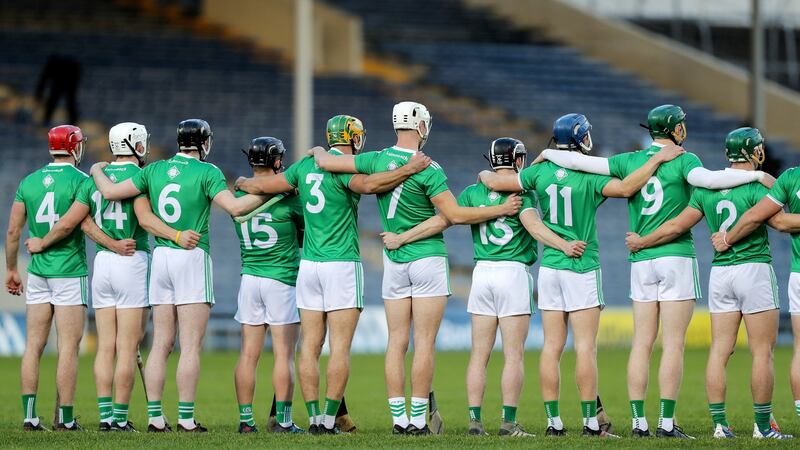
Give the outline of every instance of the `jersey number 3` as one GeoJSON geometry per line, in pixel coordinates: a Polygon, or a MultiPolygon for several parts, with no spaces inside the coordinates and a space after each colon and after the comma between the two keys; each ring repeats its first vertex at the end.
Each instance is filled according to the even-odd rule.
{"type": "Polygon", "coordinates": [[[310,184],[312,185],[310,189],[309,194],[317,199],[317,203],[306,202],[306,209],[311,213],[316,214],[321,212],[325,205],[325,198],[323,193],[320,188],[322,182],[325,174],[313,173],[309,173],[306,177],[306,184],[310,184]]]}

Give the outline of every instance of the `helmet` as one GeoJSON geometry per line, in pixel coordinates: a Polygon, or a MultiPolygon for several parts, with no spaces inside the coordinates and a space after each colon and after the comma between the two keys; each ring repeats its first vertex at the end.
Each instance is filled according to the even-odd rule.
{"type": "MultiPolygon", "coordinates": [[[[282,159],[286,151],[283,142],[279,139],[272,137],[259,137],[252,140],[248,150],[241,150],[247,156],[250,167],[261,167],[274,168],[275,159],[282,159]]],[[[281,165],[277,172],[282,171],[284,167],[281,165]]]]}
{"type": "Polygon", "coordinates": [[[74,156],[77,165],[81,161],[85,146],[86,138],[79,127],[72,125],[60,125],[49,130],[48,135],[49,151],[52,156],[74,156]]]}
{"type": "Polygon", "coordinates": [[[588,120],[583,114],[571,113],[560,117],[554,122],[552,139],[555,143],[557,149],[566,150],[579,150],[585,154],[591,152],[593,145],[590,133],[592,126],[588,120]],[[588,142],[583,142],[588,138],[588,142]]]}
{"type": "Polygon", "coordinates": [[[519,168],[516,163],[516,159],[521,156],[523,158],[522,165],[524,167],[527,152],[523,143],[518,139],[506,137],[496,139],[492,142],[489,153],[489,157],[484,156],[490,163],[493,170],[502,169],[512,169],[518,172],[519,168]]]}
{"type": "Polygon", "coordinates": [[[649,130],[651,137],[656,138],[668,138],[678,145],[680,145],[686,140],[685,121],[686,115],[681,107],[667,104],[659,106],[653,109],[648,113],[647,126],[641,125],[649,130]],[[675,135],[675,129],[679,124],[683,124],[681,135],[675,135]]]}
{"type": "Polygon", "coordinates": [[[178,123],[177,134],[177,141],[179,146],[179,150],[184,151],[198,151],[200,155],[200,160],[204,161],[211,151],[213,136],[210,126],[205,120],[199,119],[188,119],[178,123]],[[205,146],[203,144],[207,142],[205,146]]]}
{"type": "Polygon", "coordinates": [[[416,130],[419,134],[421,141],[419,147],[420,151],[427,140],[430,131],[432,118],[427,108],[422,104],[408,101],[404,101],[394,105],[392,115],[393,126],[395,130],[416,130]],[[419,123],[425,123],[425,133],[419,130],[419,123]]]}
{"type": "Polygon", "coordinates": [[[728,134],[725,141],[726,155],[730,162],[752,162],[756,168],[764,162],[765,158],[765,154],[763,146],[764,140],[760,132],[757,128],[743,127],[732,131],[728,134]]]}
{"type": "Polygon", "coordinates": [[[362,122],[358,118],[348,115],[337,115],[328,120],[326,128],[326,139],[329,147],[336,145],[352,145],[354,153],[358,153],[363,147],[366,140],[365,129],[362,122]]]}
{"type": "Polygon", "coordinates": [[[144,125],[131,122],[124,122],[113,126],[109,131],[109,145],[112,154],[116,156],[134,156],[138,159],[140,167],[145,164],[149,151],[149,142],[150,136],[144,125]]]}

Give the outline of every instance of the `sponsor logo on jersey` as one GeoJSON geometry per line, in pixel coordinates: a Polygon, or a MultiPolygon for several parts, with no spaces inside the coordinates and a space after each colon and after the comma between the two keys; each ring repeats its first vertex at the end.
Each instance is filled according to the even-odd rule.
{"type": "Polygon", "coordinates": [[[53,184],[55,180],[54,181],[53,177],[48,174],[48,175],[45,176],[43,180],[43,183],[45,187],[48,187],[53,184]]]}
{"type": "Polygon", "coordinates": [[[180,174],[180,172],[176,166],[171,166],[169,170],[167,171],[167,175],[168,175],[170,179],[174,179],[176,177],[180,174]]]}
{"type": "Polygon", "coordinates": [[[561,168],[559,168],[555,173],[556,178],[560,181],[564,179],[568,174],[568,173],[565,169],[561,168]]]}

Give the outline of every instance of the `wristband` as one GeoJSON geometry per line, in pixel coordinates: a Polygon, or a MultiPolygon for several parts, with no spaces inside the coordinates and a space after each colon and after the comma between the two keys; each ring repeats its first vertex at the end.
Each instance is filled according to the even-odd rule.
{"type": "Polygon", "coordinates": [[[724,231],[722,235],[723,239],[723,243],[728,247],[731,247],[727,240],[727,231],[724,231]]]}
{"type": "Polygon", "coordinates": [[[176,244],[179,244],[179,241],[182,231],[177,231],[176,235],[174,239],[174,240],[176,244]]]}

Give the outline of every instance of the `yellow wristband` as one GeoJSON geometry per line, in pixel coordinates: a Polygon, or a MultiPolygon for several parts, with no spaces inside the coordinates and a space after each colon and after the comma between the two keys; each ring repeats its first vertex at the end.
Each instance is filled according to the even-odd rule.
{"type": "Polygon", "coordinates": [[[182,231],[177,231],[176,235],[174,239],[177,245],[178,243],[179,245],[179,241],[182,231]]]}

